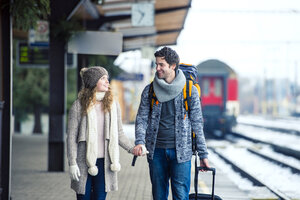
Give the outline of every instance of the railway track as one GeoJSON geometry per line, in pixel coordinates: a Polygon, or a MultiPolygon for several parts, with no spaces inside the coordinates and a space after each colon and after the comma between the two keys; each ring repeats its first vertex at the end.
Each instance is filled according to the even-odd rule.
{"type": "Polygon", "coordinates": [[[296,131],[279,128],[265,127],[261,125],[244,125],[238,124],[237,128],[233,130],[236,132],[226,134],[225,141],[218,141],[221,143],[208,147],[222,161],[220,166],[225,165],[224,162],[231,166],[234,172],[231,172],[233,177],[235,172],[250,181],[255,186],[266,188],[274,194],[278,199],[285,200],[289,200],[300,199],[300,193],[298,190],[300,179],[300,151],[299,147],[300,139],[300,134],[296,131]]]}
{"type": "Polygon", "coordinates": [[[261,128],[268,129],[268,130],[277,131],[289,134],[296,135],[300,136],[300,131],[296,130],[289,129],[277,127],[273,127],[261,125],[250,124],[246,123],[238,123],[240,124],[250,126],[261,128]]]}
{"type": "Polygon", "coordinates": [[[294,149],[290,147],[284,146],[275,142],[271,142],[267,141],[257,138],[251,136],[236,132],[233,132],[228,135],[232,135],[233,137],[240,138],[256,143],[259,143],[268,145],[273,148],[273,150],[279,153],[281,153],[285,155],[293,157],[300,160],[300,151],[296,149],[294,149]]]}
{"type": "Polygon", "coordinates": [[[278,131],[284,133],[300,136],[300,130],[294,127],[294,124],[298,124],[300,120],[292,120],[276,121],[266,120],[265,122],[260,120],[254,120],[250,118],[250,122],[245,119],[242,118],[238,123],[244,125],[251,126],[259,128],[262,128],[274,131],[278,131]]]}
{"type": "MultiPolygon", "coordinates": [[[[297,181],[291,185],[297,185],[300,181],[300,153],[298,149],[293,149],[294,146],[288,144],[298,143],[298,136],[294,136],[290,137],[285,134],[280,135],[280,134],[270,140],[268,140],[263,137],[258,137],[254,138],[251,134],[234,132],[226,135],[226,141],[223,146],[211,147],[210,148],[218,157],[231,166],[233,170],[237,172],[252,182],[256,186],[262,186],[267,188],[280,199],[287,200],[298,199],[300,198],[300,194],[297,189],[293,188],[291,193],[287,187],[283,187],[273,183],[284,181],[289,182],[288,177],[296,177],[297,181]],[[266,172],[259,168],[268,168],[275,173],[265,173],[269,176],[277,177],[271,181],[266,178],[266,179],[258,173],[262,174],[266,172]],[[252,159],[254,156],[257,161],[249,161],[248,166],[253,166],[254,170],[242,164],[242,162],[248,162],[248,157],[252,159]],[[236,155],[232,156],[235,152],[241,151],[245,152],[237,157],[236,155]],[[290,143],[284,143],[278,140],[286,140],[290,143]],[[226,150],[231,148],[235,148],[235,150],[228,151],[226,150]],[[289,176],[285,177],[286,173],[289,176]],[[267,164],[264,162],[270,163],[272,164],[267,164]]],[[[254,134],[263,136],[263,131],[254,129],[250,129],[254,134]]],[[[273,137],[272,132],[266,135],[267,138],[273,137]]],[[[241,126],[239,131],[242,131],[241,126]]]]}
{"type": "MultiPolygon", "coordinates": [[[[214,148],[210,147],[209,149],[212,151],[222,159],[233,168],[233,170],[240,174],[241,174],[242,177],[246,178],[251,181],[253,185],[263,187],[261,186],[268,188],[272,193],[278,197],[278,199],[285,200],[291,200],[295,198],[289,196],[291,195],[286,193],[280,190],[273,185],[269,183],[262,178],[258,176],[250,170],[244,167],[237,162],[229,158],[224,154],[224,150],[222,149],[214,148]]],[[[299,173],[300,175],[300,169],[296,167],[288,165],[280,161],[274,159],[264,154],[259,152],[259,151],[248,148],[245,149],[250,153],[263,159],[265,159],[275,164],[289,169],[294,173],[299,173]]]]}
{"type": "Polygon", "coordinates": [[[253,149],[247,148],[248,151],[258,156],[260,156],[260,157],[270,161],[279,165],[283,167],[288,168],[292,171],[292,173],[296,174],[300,174],[300,168],[296,166],[294,166],[290,164],[288,164],[283,161],[279,160],[275,158],[265,154],[257,150],[253,149]]]}

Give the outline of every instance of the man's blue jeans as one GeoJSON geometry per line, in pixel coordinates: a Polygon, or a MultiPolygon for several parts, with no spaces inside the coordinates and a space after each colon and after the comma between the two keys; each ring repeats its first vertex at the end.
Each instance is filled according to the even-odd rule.
{"type": "Polygon", "coordinates": [[[105,187],[104,168],[104,158],[98,158],[96,162],[96,166],[98,167],[98,173],[96,176],[92,176],[88,174],[86,185],[85,195],[77,194],[77,200],[105,200],[106,196],[105,187]]]}
{"type": "Polygon", "coordinates": [[[176,153],[175,149],[164,149],[156,148],[154,154],[153,160],[149,159],[148,160],[150,172],[150,176],[152,185],[152,192],[154,200],[167,200],[169,191],[169,180],[171,180],[171,185],[173,200],[188,200],[189,193],[190,187],[191,161],[189,161],[182,163],[177,163],[176,153]]]}

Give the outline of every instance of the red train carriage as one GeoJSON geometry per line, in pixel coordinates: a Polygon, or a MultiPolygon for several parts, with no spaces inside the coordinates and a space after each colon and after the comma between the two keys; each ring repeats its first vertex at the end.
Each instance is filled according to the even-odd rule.
{"type": "Polygon", "coordinates": [[[237,76],[235,72],[226,64],[218,60],[208,60],[201,63],[197,66],[198,74],[198,81],[200,85],[201,89],[201,101],[203,113],[204,121],[204,130],[207,136],[212,133],[215,136],[224,137],[227,132],[231,132],[232,127],[236,124],[236,118],[239,112],[238,91],[238,85],[237,76]]]}

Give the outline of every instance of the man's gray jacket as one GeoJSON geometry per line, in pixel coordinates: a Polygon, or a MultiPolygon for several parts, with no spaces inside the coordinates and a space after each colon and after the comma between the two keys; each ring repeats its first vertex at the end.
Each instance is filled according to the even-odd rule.
{"type": "MultiPolygon", "coordinates": [[[[198,154],[201,159],[207,158],[207,150],[203,130],[203,121],[201,107],[198,92],[195,86],[193,86],[192,89],[191,103],[189,108],[190,116],[188,116],[188,113],[185,108],[184,102],[183,91],[174,99],[175,107],[175,145],[178,164],[184,162],[191,160],[192,154],[192,145],[191,126],[196,135],[196,146],[198,154]]],[[[149,90],[150,84],[144,88],[141,96],[141,100],[136,119],[135,128],[135,138],[136,136],[135,145],[144,144],[149,152],[148,157],[149,159],[153,159],[153,156],[156,144],[156,140],[158,132],[162,103],[154,104],[152,110],[150,114],[150,108],[151,106],[149,96],[149,90]]]]}

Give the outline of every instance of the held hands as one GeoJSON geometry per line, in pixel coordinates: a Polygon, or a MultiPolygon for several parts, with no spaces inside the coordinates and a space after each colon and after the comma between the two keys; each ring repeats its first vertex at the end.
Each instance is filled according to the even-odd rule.
{"type": "Polygon", "coordinates": [[[69,168],[69,174],[71,179],[77,181],[79,181],[80,173],[80,171],[77,164],[73,165],[72,164],[69,168]]]}
{"type": "Polygon", "coordinates": [[[149,153],[146,148],[145,145],[139,144],[135,146],[133,150],[133,154],[136,156],[144,156],[149,153]]]}

